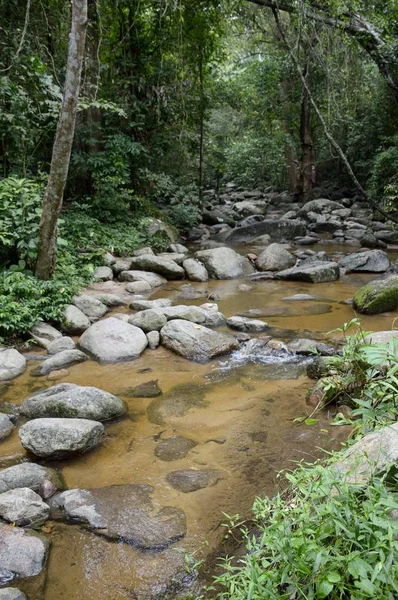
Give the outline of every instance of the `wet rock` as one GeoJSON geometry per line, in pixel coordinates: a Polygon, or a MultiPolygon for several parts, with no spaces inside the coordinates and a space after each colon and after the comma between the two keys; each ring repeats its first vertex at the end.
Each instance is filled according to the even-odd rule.
{"type": "Polygon", "coordinates": [[[179,436],[173,436],[159,442],[155,449],[155,455],[162,460],[168,462],[182,459],[187,455],[189,451],[198,444],[191,439],[179,436]]]}
{"type": "Polygon", "coordinates": [[[238,342],[231,336],[213,331],[201,325],[195,324],[188,321],[177,319],[168,322],[166,326],[160,332],[162,345],[189,360],[204,362],[213,358],[227,353],[238,348],[238,342]]]}
{"type": "Polygon", "coordinates": [[[160,333],[157,331],[151,331],[147,333],[147,335],[148,345],[149,349],[154,350],[160,345],[160,333]]]}
{"type": "Polygon", "coordinates": [[[75,350],[76,345],[72,338],[65,336],[61,336],[48,344],[47,350],[50,355],[54,355],[60,352],[67,350],[75,350]]]}
{"type": "Polygon", "coordinates": [[[391,276],[386,279],[372,281],[357,291],[353,299],[353,304],[355,309],[364,314],[377,314],[385,312],[393,311],[398,309],[398,276],[391,276]]]}
{"type": "Polygon", "coordinates": [[[306,226],[299,220],[279,220],[267,219],[234,229],[228,234],[226,240],[230,243],[250,242],[253,240],[264,234],[268,234],[271,238],[272,241],[279,242],[285,240],[291,240],[297,237],[306,235],[306,226]]]}
{"type": "Polygon", "coordinates": [[[137,299],[133,300],[130,304],[130,309],[142,311],[140,310],[155,309],[161,309],[171,306],[172,302],[169,298],[160,298],[155,300],[147,300],[137,299]]]}
{"type": "Polygon", "coordinates": [[[178,319],[186,320],[195,323],[199,323],[203,324],[207,321],[208,314],[205,310],[199,307],[194,306],[182,305],[167,307],[161,310],[168,321],[178,319]]]}
{"type": "Polygon", "coordinates": [[[158,310],[152,309],[146,309],[130,317],[128,321],[130,324],[140,328],[146,333],[153,331],[159,331],[167,323],[167,319],[165,315],[158,310]]]}
{"type": "Polygon", "coordinates": [[[201,262],[195,259],[186,259],[183,263],[183,267],[189,280],[193,281],[204,282],[208,280],[209,276],[207,270],[201,262]]]}
{"type": "Polygon", "coordinates": [[[157,256],[147,254],[134,258],[131,264],[131,268],[140,270],[153,272],[163,276],[164,278],[172,280],[184,278],[184,269],[171,259],[167,259],[157,256]]]}
{"type": "Polygon", "coordinates": [[[379,273],[387,271],[390,266],[390,262],[386,253],[381,250],[370,250],[353,254],[349,254],[339,261],[339,266],[343,268],[348,272],[372,272],[379,273]]]}
{"type": "Polygon", "coordinates": [[[313,301],[317,299],[313,296],[308,294],[295,294],[295,295],[287,297],[282,298],[283,301],[313,301]]]}
{"type": "Polygon", "coordinates": [[[300,338],[302,339],[297,339],[290,342],[287,345],[288,350],[297,354],[309,355],[317,353],[328,356],[332,356],[337,353],[333,346],[317,341],[304,338],[300,338]]]}
{"type": "Polygon", "coordinates": [[[110,317],[94,324],[81,336],[78,343],[81,348],[89,353],[96,361],[109,363],[132,360],[138,357],[147,346],[147,339],[143,331],[137,327],[113,317],[110,317]]]}
{"type": "Polygon", "coordinates": [[[294,281],[301,281],[313,283],[320,283],[338,280],[340,276],[340,270],[338,265],[333,262],[325,262],[317,263],[315,262],[310,265],[299,265],[283,271],[280,271],[276,276],[278,279],[294,281]]]}
{"type": "Polygon", "coordinates": [[[125,300],[120,296],[116,294],[110,293],[99,293],[92,296],[98,300],[108,308],[112,308],[122,306],[126,304],[125,300]]]}
{"type": "Polygon", "coordinates": [[[256,258],[256,268],[261,271],[279,271],[295,266],[296,258],[282,246],[277,243],[272,243],[256,258]]]}
{"type": "Polygon", "coordinates": [[[223,478],[223,472],[214,469],[204,470],[185,469],[187,470],[180,470],[169,473],[166,477],[167,482],[175,489],[184,493],[193,492],[208,487],[214,486],[219,480],[223,478]]]}
{"type": "Polygon", "coordinates": [[[48,323],[40,321],[35,325],[33,326],[29,332],[30,336],[36,341],[36,343],[45,348],[47,348],[50,343],[61,337],[62,337],[62,333],[48,323]]]}
{"type": "Polygon", "coordinates": [[[127,292],[134,294],[138,294],[147,293],[151,291],[152,289],[151,285],[148,282],[144,281],[135,281],[133,282],[127,283],[126,287],[125,288],[127,292]]]}
{"type": "Polygon", "coordinates": [[[53,418],[39,418],[28,422],[20,428],[19,435],[22,446],[37,456],[50,459],[57,459],[66,458],[77,454],[81,454],[92,449],[102,442],[104,434],[104,428],[102,424],[95,421],[83,419],[53,418]]]}
{"type": "Polygon", "coordinates": [[[88,318],[93,320],[98,319],[104,316],[108,309],[105,305],[93,296],[83,294],[78,296],[74,296],[73,301],[74,305],[82,311],[88,318]]]}
{"type": "Polygon", "coordinates": [[[26,596],[21,591],[16,588],[2,588],[4,589],[0,589],[0,600],[27,600],[26,596]]]}
{"type": "Polygon", "coordinates": [[[153,398],[162,395],[162,391],[158,384],[158,380],[152,380],[147,382],[146,382],[135,387],[130,389],[126,390],[125,394],[130,397],[143,398],[153,398]]]}
{"type": "Polygon", "coordinates": [[[4,520],[19,526],[36,526],[41,525],[49,518],[50,509],[48,505],[44,503],[41,497],[29,488],[18,488],[0,494],[0,515],[4,520]]]}
{"type": "Polygon", "coordinates": [[[8,381],[13,379],[17,377],[23,373],[26,369],[27,362],[25,357],[14,348],[4,348],[0,347],[0,381],[8,381]]]}
{"type": "Polygon", "coordinates": [[[80,333],[86,330],[90,327],[90,320],[80,309],[73,305],[68,305],[65,310],[63,319],[62,324],[62,328],[65,332],[72,333],[80,333]]]}
{"type": "Polygon", "coordinates": [[[45,499],[52,495],[57,490],[65,489],[64,483],[61,476],[53,469],[29,462],[25,462],[0,471],[0,493],[19,488],[28,488],[36,492],[45,499]]]}
{"type": "Polygon", "coordinates": [[[343,476],[345,481],[350,484],[364,486],[368,485],[373,476],[383,474],[391,468],[395,468],[398,461],[398,423],[386,426],[372,433],[366,435],[360,440],[348,449],[334,466],[334,468],[339,474],[343,476]]]}
{"type": "Polygon", "coordinates": [[[105,421],[121,417],[125,415],[127,410],[123,401],[114,395],[94,387],[82,386],[70,383],[61,383],[31,396],[24,400],[21,406],[21,413],[25,416],[31,419],[46,417],[59,417],[66,418],[87,419],[95,421],[105,421]]]}
{"type": "MultiPolygon", "coordinates": [[[[156,288],[167,283],[167,279],[164,277],[156,273],[137,270],[127,270],[121,272],[119,276],[119,281],[131,282],[144,281],[149,284],[151,288],[156,288]]],[[[138,293],[137,291],[133,293],[138,293]]]]}
{"type": "Polygon", "coordinates": [[[257,333],[265,331],[269,328],[268,324],[260,320],[252,319],[244,317],[236,316],[227,319],[227,324],[230,328],[245,332],[257,333]]]}
{"type": "Polygon", "coordinates": [[[69,371],[66,369],[61,369],[53,371],[52,371],[48,374],[47,379],[47,380],[51,381],[55,381],[59,379],[64,379],[69,376],[69,371]]]}
{"type": "Polygon", "coordinates": [[[109,281],[113,279],[113,270],[108,266],[100,266],[95,269],[93,276],[94,281],[109,281]]]}
{"type": "Polygon", "coordinates": [[[49,543],[45,538],[34,533],[26,531],[18,527],[0,524],[0,583],[6,583],[17,577],[25,578],[37,576],[42,570],[45,564],[49,547],[49,543]]]}
{"type": "Polygon", "coordinates": [[[245,284],[240,284],[238,287],[238,291],[243,292],[247,292],[252,290],[253,288],[252,286],[245,284]]]}
{"type": "Polygon", "coordinates": [[[12,432],[15,426],[14,425],[9,415],[8,414],[0,413],[0,441],[1,441],[8,437],[12,432]]]}
{"type": "Polygon", "coordinates": [[[236,252],[230,248],[224,247],[207,250],[202,250],[195,253],[195,258],[204,264],[210,277],[221,280],[226,279],[231,279],[244,277],[254,272],[254,270],[249,260],[236,252]]]}
{"type": "Polygon", "coordinates": [[[122,541],[142,550],[163,550],[186,535],[186,520],[184,511],[179,508],[166,506],[157,511],[153,506],[151,497],[154,487],[142,484],[127,484],[87,490],[69,490],[59,495],[54,502],[54,507],[62,511],[67,520],[80,523],[85,527],[109,539],[122,541]]]}
{"type": "Polygon", "coordinates": [[[87,358],[85,354],[81,351],[74,349],[76,350],[65,350],[58,353],[45,360],[36,368],[32,371],[32,375],[38,376],[42,376],[47,375],[51,372],[71,366],[73,364],[84,362],[87,358]]]}

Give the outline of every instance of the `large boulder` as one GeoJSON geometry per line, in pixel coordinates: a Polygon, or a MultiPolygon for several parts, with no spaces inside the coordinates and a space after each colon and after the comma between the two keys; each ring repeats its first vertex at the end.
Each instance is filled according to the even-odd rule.
{"type": "Polygon", "coordinates": [[[82,352],[78,350],[74,349],[75,350],[65,350],[57,353],[42,362],[38,367],[33,370],[32,375],[39,375],[43,376],[48,374],[53,371],[65,368],[77,363],[83,362],[87,359],[86,355],[82,352]]]}
{"type": "Polygon", "coordinates": [[[128,323],[140,328],[146,333],[153,331],[160,331],[167,321],[166,316],[160,310],[152,309],[145,309],[130,317],[128,323]]]}
{"type": "Polygon", "coordinates": [[[36,343],[45,348],[47,348],[50,343],[61,337],[62,337],[62,333],[48,323],[40,321],[34,325],[29,332],[29,334],[36,342],[36,343]]]}
{"type": "Polygon", "coordinates": [[[189,321],[177,319],[168,322],[166,326],[161,330],[161,344],[187,359],[200,362],[204,362],[220,355],[226,354],[238,348],[239,344],[232,336],[216,332],[203,326],[195,324],[189,321]]]}
{"type": "Polygon", "coordinates": [[[391,468],[396,469],[398,461],[398,423],[394,423],[366,435],[360,440],[348,449],[334,466],[337,472],[344,476],[345,481],[349,483],[363,486],[368,484],[373,476],[382,474],[387,470],[391,468]]]}
{"type": "Polygon", "coordinates": [[[286,270],[278,272],[276,276],[278,279],[296,281],[301,281],[313,283],[320,283],[339,280],[340,272],[339,266],[333,262],[315,262],[312,264],[307,264],[296,266],[286,270]]]}
{"type": "Polygon", "coordinates": [[[49,543],[44,537],[10,525],[0,524],[0,583],[10,581],[16,577],[25,578],[33,577],[39,574],[42,570],[45,564],[49,547],[49,543]]]}
{"type": "Polygon", "coordinates": [[[108,309],[105,305],[96,298],[92,296],[86,294],[82,294],[78,296],[74,296],[73,301],[74,305],[78,308],[91,320],[95,320],[100,318],[105,315],[108,309]]]}
{"type": "Polygon", "coordinates": [[[285,240],[291,240],[297,237],[302,237],[306,235],[306,226],[299,220],[277,220],[267,219],[260,222],[256,222],[249,225],[233,229],[226,237],[227,242],[232,243],[249,242],[267,233],[271,238],[272,241],[279,242],[285,240]]]}
{"type": "Polygon", "coordinates": [[[384,251],[375,249],[377,250],[369,250],[347,255],[339,261],[339,266],[343,268],[348,272],[370,272],[381,273],[387,271],[391,265],[388,256],[384,251]]]}
{"type": "MultiPolygon", "coordinates": [[[[155,288],[167,283],[167,279],[164,277],[156,273],[149,272],[137,270],[125,270],[120,273],[119,278],[120,281],[131,282],[144,282],[148,283],[151,288],[155,288]]],[[[135,290],[131,289],[131,291],[125,287],[130,293],[142,293],[135,290]]]]}
{"type": "Polygon", "coordinates": [[[358,290],[354,296],[353,301],[354,308],[359,312],[365,314],[377,314],[385,312],[393,311],[398,309],[398,276],[391,276],[383,280],[378,280],[372,281],[358,290]]]}
{"type": "Polygon", "coordinates": [[[295,266],[296,258],[282,246],[277,243],[272,243],[260,253],[256,261],[256,266],[259,271],[279,271],[295,266]]]}
{"type": "Polygon", "coordinates": [[[207,270],[201,262],[195,259],[190,258],[183,261],[183,267],[189,280],[192,281],[204,282],[208,280],[209,276],[207,270]]]}
{"type": "Polygon", "coordinates": [[[69,457],[77,454],[81,454],[90,450],[97,446],[103,440],[104,428],[102,424],[93,420],[81,419],[55,418],[39,418],[28,422],[21,427],[19,431],[19,435],[22,446],[37,456],[50,459],[57,459],[69,457]]]}
{"type": "Polygon", "coordinates": [[[0,493],[19,488],[29,488],[39,494],[45,499],[52,495],[55,491],[64,489],[65,485],[59,473],[53,469],[29,462],[25,462],[5,469],[0,472],[0,493]]]}
{"type": "Polygon", "coordinates": [[[150,271],[161,275],[170,280],[179,279],[183,278],[185,273],[183,268],[172,259],[168,259],[148,254],[133,258],[131,265],[131,268],[145,271],[150,271]]]}
{"type": "Polygon", "coordinates": [[[80,309],[73,305],[68,305],[65,309],[63,318],[62,323],[62,328],[65,332],[72,333],[80,333],[86,330],[90,327],[90,320],[80,309]]]}
{"type": "Polygon", "coordinates": [[[177,507],[163,507],[159,510],[154,508],[151,497],[154,488],[148,485],[140,484],[127,484],[87,490],[81,489],[67,490],[54,499],[53,505],[54,509],[59,511],[69,521],[81,523],[85,527],[106,538],[125,542],[134,547],[144,550],[162,550],[185,536],[186,532],[186,520],[184,511],[177,507]]]}
{"type": "Polygon", "coordinates": [[[97,421],[105,421],[121,417],[126,414],[126,406],[122,400],[110,393],[94,387],[82,386],[70,383],[61,383],[31,396],[24,400],[21,406],[21,413],[30,419],[46,417],[54,417],[86,419],[97,421]]]}
{"type": "Polygon", "coordinates": [[[168,238],[171,243],[175,243],[178,242],[179,236],[178,230],[174,226],[169,223],[167,223],[157,218],[149,217],[144,219],[142,223],[145,226],[146,230],[151,237],[157,234],[161,234],[163,236],[168,238]]]}
{"type": "Polygon", "coordinates": [[[4,348],[0,347],[0,381],[8,381],[13,379],[17,377],[23,373],[26,369],[27,363],[26,358],[14,348],[4,348]]]}
{"type": "Polygon", "coordinates": [[[206,268],[210,277],[221,280],[228,279],[242,278],[254,272],[254,269],[249,260],[236,252],[233,249],[224,247],[207,250],[202,250],[195,253],[195,256],[206,268]]]}
{"type": "Polygon", "coordinates": [[[135,326],[112,317],[110,317],[96,323],[83,333],[78,342],[80,347],[96,360],[100,362],[116,362],[132,360],[140,356],[147,345],[147,339],[143,331],[135,326]]]}
{"type": "Polygon", "coordinates": [[[234,204],[233,209],[240,219],[250,216],[257,215],[264,215],[266,214],[269,202],[265,200],[244,200],[234,204]]]}
{"type": "Polygon", "coordinates": [[[9,436],[13,430],[15,426],[14,425],[8,414],[0,413],[0,441],[1,441],[9,436]]]}
{"type": "Polygon", "coordinates": [[[299,211],[298,215],[306,215],[309,213],[315,213],[320,214],[324,213],[329,214],[337,210],[345,209],[343,205],[337,202],[327,199],[320,198],[307,202],[299,211]]]}
{"type": "Polygon", "coordinates": [[[34,492],[29,488],[20,488],[5,492],[0,494],[0,517],[9,522],[19,526],[37,526],[41,525],[48,519],[50,511],[49,507],[38,494],[34,492]]]}
{"type": "Polygon", "coordinates": [[[168,321],[176,319],[180,319],[202,324],[206,323],[208,316],[208,312],[202,308],[196,306],[180,305],[176,305],[178,306],[166,307],[161,310],[168,321]]]}

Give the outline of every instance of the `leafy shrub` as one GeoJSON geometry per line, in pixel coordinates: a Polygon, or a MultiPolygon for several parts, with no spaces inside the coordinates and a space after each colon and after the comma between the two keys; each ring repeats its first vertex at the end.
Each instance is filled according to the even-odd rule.
{"type": "Polygon", "coordinates": [[[42,188],[40,184],[32,180],[9,177],[0,181],[0,263],[7,265],[20,262],[20,268],[31,268],[36,258],[39,225],[41,213],[41,196],[42,188]]]}
{"type": "Polygon", "coordinates": [[[199,218],[199,210],[198,206],[193,205],[186,202],[182,202],[177,205],[173,207],[170,216],[172,222],[178,230],[185,234],[188,231],[193,227],[198,224],[199,218]]]}
{"type": "Polygon", "coordinates": [[[389,140],[389,146],[375,156],[371,172],[370,187],[371,194],[377,199],[381,200],[387,209],[398,209],[398,135],[389,140]]]}
{"type": "Polygon", "coordinates": [[[244,531],[247,553],[237,564],[228,558],[223,562],[224,573],[214,581],[221,590],[216,595],[217,600],[250,600],[278,599],[282,600],[317,599],[340,600],[347,597],[353,600],[364,600],[368,598],[377,598],[381,600],[392,600],[398,596],[398,522],[390,518],[390,511],[398,508],[398,501],[389,491],[382,480],[376,480],[365,490],[355,490],[339,478],[331,467],[326,468],[320,464],[310,467],[300,464],[294,472],[284,474],[292,486],[292,492],[270,498],[256,498],[253,509],[257,534],[244,531]]]}

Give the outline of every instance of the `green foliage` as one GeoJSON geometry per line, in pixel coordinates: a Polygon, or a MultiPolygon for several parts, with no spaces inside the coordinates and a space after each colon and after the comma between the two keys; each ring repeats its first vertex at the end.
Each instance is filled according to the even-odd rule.
{"type": "Polygon", "coordinates": [[[381,200],[384,205],[387,209],[398,209],[398,136],[389,140],[389,146],[377,154],[374,159],[372,169],[370,183],[371,194],[377,199],[381,200]]]}
{"type": "Polygon", "coordinates": [[[39,225],[41,213],[42,191],[42,186],[35,181],[13,177],[0,180],[0,263],[7,265],[19,263],[18,267],[22,269],[26,268],[31,269],[36,257],[39,225]]]}
{"type": "Polygon", "coordinates": [[[253,508],[256,534],[243,530],[248,553],[236,563],[229,559],[223,561],[224,573],[214,580],[219,590],[214,597],[220,600],[262,600],[266,598],[283,600],[302,599],[312,600],[325,598],[332,600],[347,598],[354,600],[364,600],[368,598],[379,598],[383,600],[392,600],[398,595],[398,522],[390,519],[389,512],[398,508],[398,502],[382,480],[376,480],[364,490],[356,491],[342,480],[330,466],[300,464],[294,472],[284,473],[293,490],[288,494],[279,494],[273,498],[256,498],[253,508]]]}

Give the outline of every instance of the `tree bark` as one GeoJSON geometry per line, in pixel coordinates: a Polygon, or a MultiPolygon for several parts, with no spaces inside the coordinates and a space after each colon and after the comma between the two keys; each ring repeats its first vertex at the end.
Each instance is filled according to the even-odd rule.
{"type": "Polygon", "coordinates": [[[199,61],[199,72],[200,94],[200,109],[199,144],[199,179],[198,183],[199,201],[201,209],[203,209],[203,198],[204,176],[204,125],[205,109],[204,86],[203,61],[203,50],[201,49],[199,61]]]}
{"type": "Polygon", "coordinates": [[[40,221],[38,254],[35,273],[38,278],[45,280],[50,278],[54,272],[56,261],[57,223],[62,204],[64,191],[67,177],[74,135],[82,68],[84,59],[87,18],[87,0],[72,0],[72,10],[71,29],[69,37],[67,66],[62,105],[53,148],[50,172],[43,200],[41,221],[40,221]]]}
{"type": "MultiPolygon", "coordinates": [[[[374,61],[393,94],[394,98],[398,103],[398,62],[392,47],[375,26],[360,15],[352,11],[347,11],[338,17],[334,17],[329,13],[330,8],[325,1],[321,6],[315,2],[310,2],[309,6],[307,5],[303,6],[304,15],[310,19],[317,21],[331,27],[339,29],[355,39],[359,45],[363,48],[372,60],[374,61]]],[[[292,14],[296,13],[298,7],[286,2],[280,2],[273,0],[245,0],[260,7],[266,7],[274,10],[286,12],[292,14]]]]}

